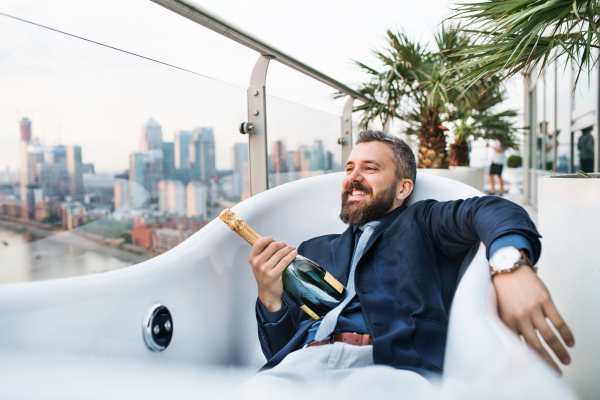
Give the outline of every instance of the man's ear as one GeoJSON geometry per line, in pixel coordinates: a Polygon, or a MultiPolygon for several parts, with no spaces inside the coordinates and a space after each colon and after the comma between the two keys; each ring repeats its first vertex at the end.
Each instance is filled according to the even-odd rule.
{"type": "Polygon", "coordinates": [[[414,188],[414,184],[412,180],[408,179],[402,179],[399,183],[396,196],[396,199],[402,202],[411,194],[414,188]]]}

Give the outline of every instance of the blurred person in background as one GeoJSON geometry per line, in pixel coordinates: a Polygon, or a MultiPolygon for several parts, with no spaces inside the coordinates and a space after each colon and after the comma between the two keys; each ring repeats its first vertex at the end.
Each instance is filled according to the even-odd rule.
{"type": "MultiPolygon", "coordinates": [[[[497,140],[493,140],[491,145],[493,152],[492,157],[492,161],[490,167],[489,176],[491,187],[490,192],[491,196],[496,194],[495,185],[495,176],[497,176],[500,184],[499,195],[503,197],[504,191],[504,182],[501,176],[502,174],[503,166],[506,161],[505,150],[501,143],[497,140]]],[[[486,143],[486,147],[490,147],[490,142],[486,143]]]]}
{"type": "Polygon", "coordinates": [[[594,139],[591,133],[591,129],[584,129],[578,141],[577,146],[579,151],[580,163],[580,169],[588,173],[594,172],[594,139]]]}

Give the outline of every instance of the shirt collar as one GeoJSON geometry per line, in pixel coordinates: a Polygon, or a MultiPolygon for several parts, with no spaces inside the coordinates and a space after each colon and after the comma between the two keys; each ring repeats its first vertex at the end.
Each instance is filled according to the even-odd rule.
{"type": "MultiPolygon", "coordinates": [[[[374,219],[373,221],[377,221],[381,222],[380,226],[388,225],[387,224],[388,220],[392,220],[398,217],[399,214],[407,208],[407,206],[403,205],[402,205],[392,211],[379,217],[379,218],[374,219]]],[[[354,226],[353,224],[352,229],[353,229],[353,233],[355,233],[359,230],[360,226],[354,226]]]]}

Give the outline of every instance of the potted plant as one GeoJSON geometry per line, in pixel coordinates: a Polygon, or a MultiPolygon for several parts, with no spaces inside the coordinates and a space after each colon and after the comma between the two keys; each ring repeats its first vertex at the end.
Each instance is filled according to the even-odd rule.
{"type": "Polygon", "coordinates": [[[468,157],[467,139],[490,136],[501,138],[513,148],[512,126],[506,119],[517,112],[510,110],[500,114],[494,111],[497,105],[504,100],[504,92],[496,77],[485,78],[470,86],[453,85],[463,73],[453,73],[451,68],[463,59],[456,55],[455,49],[470,45],[470,37],[461,34],[457,28],[444,23],[435,36],[437,49],[432,52],[426,44],[410,40],[404,33],[387,31],[387,47],[373,52],[383,65],[382,72],[357,61],[357,65],[368,75],[368,81],[362,84],[359,91],[372,100],[354,108],[363,113],[360,126],[365,128],[375,120],[379,119],[385,128],[393,118],[402,120],[403,132],[418,139],[418,167],[421,171],[455,179],[483,190],[483,169],[461,168],[469,162],[460,161],[468,157]],[[455,121],[462,130],[448,152],[447,134],[455,121]],[[502,128],[511,132],[509,136],[502,136],[502,128]]]}
{"type": "Polygon", "coordinates": [[[522,156],[514,154],[509,156],[506,164],[507,168],[506,172],[510,185],[509,194],[522,194],[518,186],[519,183],[522,179],[522,156]]]}

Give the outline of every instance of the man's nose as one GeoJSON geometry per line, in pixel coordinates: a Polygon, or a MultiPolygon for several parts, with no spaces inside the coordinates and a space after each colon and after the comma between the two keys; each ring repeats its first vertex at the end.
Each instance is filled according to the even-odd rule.
{"type": "Polygon", "coordinates": [[[364,179],[361,172],[358,168],[355,168],[349,176],[350,177],[348,177],[350,181],[361,181],[364,179]]]}

